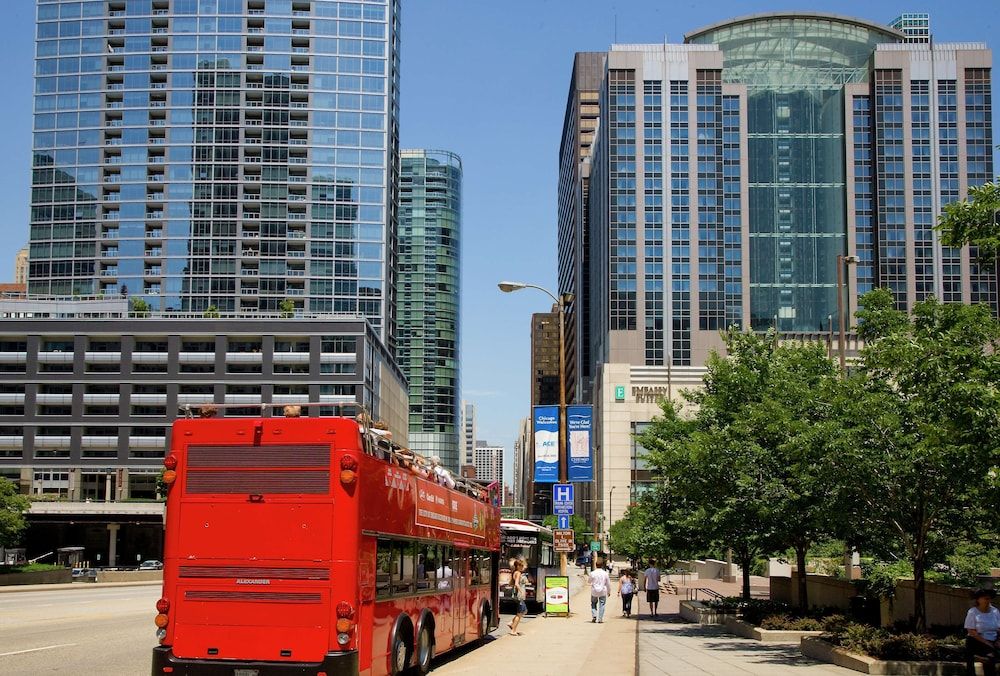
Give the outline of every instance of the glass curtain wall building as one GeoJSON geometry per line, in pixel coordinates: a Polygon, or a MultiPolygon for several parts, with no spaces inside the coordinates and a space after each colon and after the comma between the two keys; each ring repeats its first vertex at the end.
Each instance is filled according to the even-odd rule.
{"type": "Polygon", "coordinates": [[[399,363],[409,382],[410,394],[409,435],[411,446],[422,454],[439,456],[443,464],[456,472],[460,469],[459,328],[462,165],[459,156],[449,152],[433,150],[404,150],[401,154],[400,189],[398,351],[399,363]]]}
{"type": "Polygon", "coordinates": [[[289,301],[304,312],[367,316],[391,349],[394,337],[398,159],[399,0],[96,0],[80,1],[38,0],[29,290],[34,295],[125,295],[143,298],[153,310],[202,313],[213,307],[224,313],[275,312],[289,301]]]}

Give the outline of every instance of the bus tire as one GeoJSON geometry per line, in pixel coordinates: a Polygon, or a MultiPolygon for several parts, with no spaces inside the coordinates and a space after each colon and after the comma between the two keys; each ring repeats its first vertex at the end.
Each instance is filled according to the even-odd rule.
{"type": "Polygon", "coordinates": [[[424,675],[429,673],[434,655],[434,641],[432,627],[434,622],[425,617],[418,635],[416,645],[416,661],[415,670],[417,674],[424,675]]]}
{"type": "Polygon", "coordinates": [[[390,644],[389,667],[389,673],[393,676],[400,676],[406,672],[413,655],[413,632],[411,622],[404,614],[397,619],[393,632],[390,644]]]}
{"type": "Polygon", "coordinates": [[[489,602],[483,602],[480,608],[479,627],[478,627],[480,639],[485,639],[490,633],[491,610],[489,602]]]}

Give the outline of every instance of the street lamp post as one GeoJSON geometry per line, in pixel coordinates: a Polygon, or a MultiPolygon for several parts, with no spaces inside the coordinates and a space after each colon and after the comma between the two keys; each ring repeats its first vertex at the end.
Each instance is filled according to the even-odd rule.
{"type": "MultiPolygon", "coordinates": [[[[552,298],[559,310],[559,434],[558,438],[559,466],[559,483],[568,483],[566,429],[565,362],[565,317],[567,305],[573,301],[573,294],[562,294],[558,296],[544,287],[526,283],[504,281],[497,284],[502,292],[509,293],[528,288],[536,289],[545,293],[552,298]]],[[[560,552],[560,576],[567,576],[567,557],[566,552],[560,552]]]]}
{"type": "Polygon", "coordinates": [[[858,260],[856,256],[846,256],[842,254],[837,254],[837,302],[839,322],[839,337],[838,342],[839,364],[842,377],[846,377],[845,321],[844,302],[844,273],[846,264],[854,264],[858,260]]]}

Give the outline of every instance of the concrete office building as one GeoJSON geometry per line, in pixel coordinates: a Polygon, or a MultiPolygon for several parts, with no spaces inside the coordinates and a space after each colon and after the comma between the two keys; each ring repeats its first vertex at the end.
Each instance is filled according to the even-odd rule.
{"type": "MultiPolygon", "coordinates": [[[[17,483],[22,493],[96,502],[157,498],[156,481],[170,437],[170,424],[187,405],[224,404],[221,415],[258,416],[284,404],[329,404],[304,408],[304,415],[356,414],[359,403],[388,424],[397,439],[406,444],[408,406],[405,380],[368,320],[313,316],[261,319],[260,315],[205,318],[196,315],[135,317],[127,312],[125,300],[46,302],[0,299],[0,475],[17,483]]],[[[72,528],[28,530],[29,556],[43,553],[59,542],[74,545],[72,528]]],[[[86,523],[93,510],[83,503],[62,516],[61,526],[86,523]]],[[[89,561],[108,548],[87,535],[89,561]]],[[[52,527],[51,514],[41,519],[52,527]]],[[[158,553],[144,549],[150,558],[158,553]]]]}
{"type": "Polygon", "coordinates": [[[127,295],[144,299],[154,311],[201,313],[213,307],[225,313],[275,312],[288,300],[304,313],[336,313],[367,317],[390,350],[394,352],[398,172],[399,2],[390,0],[347,3],[322,0],[98,0],[77,1],[38,0],[29,294],[43,296],[127,295]]]}
{"type": "MultiPolygon", "coordinates": [[[[858,295],[874,287],[888,287],[903,310],[932,294],[950,302],[985,302],[997,311],[996,272],[977,268],[968,251],[943,248],[932,229],[943,206],[993,177],[990,91],[991,53],[982,43],[931,43],[927,16],[902,15],[896,28],[854,18],[820,14],[776,13],[737,18],[687,34],[684,44],[614,45],[605,55],[596,138],[578,169],[563,167],[560,205],[583,191],[585,170],[589,205],[579,230],[589,233],[589,366],[577,365],[577,373],[592,373],[598,477],[595,507],[607,527],[641,492],[641,463],[631,436],[659,412],[657,402],[699,382],[708,353],[723,346],[718,332],[732,325],[802,336],[825,334],[836,321],[837,255],[857,257],[847,271],[847,313],[856,311],[858,295]]],[[[562,149],[576,137],[577,118],[568,114],[562,149]]],[[[573,266],[570,249],[560,247],[560,271],[573,266]]],[[[582,88],[575,70],[569,92],[582,88]]]]}
{"type": "Polygon", "coordinates": [[[398,360],[410,386],[410,442],[415,450],[425,455],[439,457],[445,466],[457,472],[460,464],[459,336],[461,187],[462,171],[460,158],[452,153],[432,150],[404,150],[401,154],[400,194],[398,318],[398,360]]]}
{"type": "Polygon", "coordinates": [[[478,441],[474,453],[475,476],[478,481],[490,483],[495,482],[502,484],[504,479],[503,474],[504,448],[482,441],[478,441]]]}
{"type": "Polygon", "coordinates": [[[514,504],[521,507],[525,505],[525,497],[527,493],[527,484],[530,477],[529,466],[532,450],[532,417],[521,418],[518,428],[518,433],[514,443],[514,453],[512,461],[512,469],[513,475],[512,479],[514,494],[514,504]]]}

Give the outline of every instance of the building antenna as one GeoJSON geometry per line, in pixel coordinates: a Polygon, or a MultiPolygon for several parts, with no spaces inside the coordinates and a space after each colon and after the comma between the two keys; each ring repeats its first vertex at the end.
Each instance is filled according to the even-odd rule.
{"type": "Polygon", "coordinates": [[[618,23],[617,18],[617,12],[614,13],[613,30],[613,44],[617,44],[618,39],[617,34],[618,23]]]}

